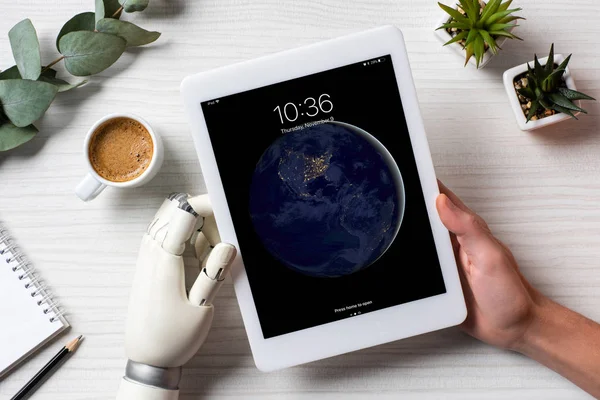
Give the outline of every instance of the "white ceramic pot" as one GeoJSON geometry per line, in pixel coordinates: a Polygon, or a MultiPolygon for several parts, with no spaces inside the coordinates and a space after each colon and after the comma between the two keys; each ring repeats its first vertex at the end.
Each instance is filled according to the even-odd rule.
{"type": "MultiPolygon", "coordinates": [[[[522,109],[515,89],[513,83],[515,77],[527,71],[527,65],[534,66],[534,61],[531,62],[520,65],[505,71],[503,75],[503,80],[505,88],[509,98],[509,101],[513,110],[520,129],[524,131],[528,131],[538,129],[542,127],[554,124],[571,118],[568,114],[558,113],[551,116],[532,121],[527,122],[526,117],[522,109]]],[[[577,90],[573,79],[568,66],[563,77],[568,88],[572,90],[577,90]]],[[[561,53],[554,56],[554,63],[560,65],[565,59],[561,53]]],[[[545,65],[548,59],[548,56],[539,60],[541,65],[545,65]]],[[[573,101],[575,105],[580,106],[579,101],[573,101]]],[[[574,111],[573,114],[578,116],[579,112],[574,111]]]]}
{"type": "MultiPolygon", "coordinates": [[[[448,22],[450,18],[449,14],[445,13],[436,26],[434,31],[435,35],[442,43],[446,43],[453,38],[445,29],[441,29],[437,30],[437,28],[448,22]]],[[[460,56],[464,60],[466,56],[465,51],[462,45],[458,42],[446,46],[460,56]]],[[[483,58],[478,68],[483,68],[493,58],[494,54],[489,48],[484,54],[483,58]]],[[[509,39],[506,37],[501,37],[496,39],[497,45],[501,48],[506,40],[509,39]]],[[[475,56],[470,58],[469,63],[475,66],[477,66],[475,56]]],[[[508,30],[511,32],[514,30],[514,26],[508,30]]]]}

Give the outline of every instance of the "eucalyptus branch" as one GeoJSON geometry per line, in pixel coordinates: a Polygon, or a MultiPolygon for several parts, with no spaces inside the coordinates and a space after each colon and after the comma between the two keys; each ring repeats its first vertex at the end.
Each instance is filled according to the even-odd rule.
{"type": "Polygon", "coordinates": [[[48,70],[53,66],[65,58],[66,57],[62,56],[57,59],[53,61],[41,70],[41,74],[42,74],[48,70]]]}
{"type": "Polygon", "coordinates": [[[123,6],[119,7],[111,16],[111,18],[116,18],[123,10],[123,6]]]}
{"type": "Polygon", "coordinates": [[[63,59],[66,70],[73,76],[90,76],[105,70],[118,60],[127,47],[139,46],[151,43],[159,38],[160,33],[148,31],[130,22],[118,20],[121,14],[143,11],[148,5],[149,0],[95,0],[95,12],[86,12],[75,15],[63,25],[56,40],[56,46],[61,56],[42,68],[38,37],[36,30],[29,19],[25,19],[14,26],[9,32],[9,39],[16,65],[0,72],[0,104],[10,104],[10,107],[0,107],[0,152],[12,149],[21,145],[32,139],[36,134],[38,129],[32,124],[44,114],[58,93],[73,89],[84,84],[85,80],[73,84],[56,77],[57,71],[51,68],[63,59]]]}

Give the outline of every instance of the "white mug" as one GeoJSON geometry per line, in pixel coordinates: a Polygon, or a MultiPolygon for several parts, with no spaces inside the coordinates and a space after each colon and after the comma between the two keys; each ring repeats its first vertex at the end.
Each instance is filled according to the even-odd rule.
{"type": "Polygon", "coordinates": [[[90,129],[86,136],[84,143],[84,157],[88,172],[84,179],[78,185],[75,190],[78,197],[85,201],[93,200],[96,197],[108,186],[119,188],[131,188],[140,186],[150,181],[158,172],[164,160],[164,147],[161,139],[147,122],[139,116],[128,113],[115,113],[106,116],[97,121],[90,129]],[[101,125],[110,120],[117,118],[127,118],[135,120],[144,126],[152,138],[153,144],[153,157],[147,169],[139,176],[131,180],[123,182],[116,182],[110,181],[100,176],[95,170],[91,164],[89,150],[90,142],[95,132],[101,125]]]}

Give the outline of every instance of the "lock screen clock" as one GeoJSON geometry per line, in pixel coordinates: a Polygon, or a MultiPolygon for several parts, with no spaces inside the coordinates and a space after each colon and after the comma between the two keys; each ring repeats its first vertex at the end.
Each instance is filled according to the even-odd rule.
{"type": "Polygon", "coordinates": [[[283,105],[277,105],[273,111],[277,113],[281,124],[296,122],[301,117],[315,117],[320,114],[328,114],[332,112],[334,107],[329,94],[324,93],[316,97],[307,97],[300,103],[288,102],[283,105]]]}

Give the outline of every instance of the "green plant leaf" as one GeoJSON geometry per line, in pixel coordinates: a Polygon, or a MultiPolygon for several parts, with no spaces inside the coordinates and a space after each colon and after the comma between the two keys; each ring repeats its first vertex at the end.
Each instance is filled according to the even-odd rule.
{"type": "Polygon", "coordinates": [[[555,69],[550,75],[543,79],[542,84],[542,90],[545,92],[554,92],[557,87],[558,87],[562,80],[563,75],[566,71],[563,69],[555,69]]]}
{"type": "Polygon", "coordinates": [[[46,69],[42,68],[42,71],[41,76],[50,77],[56,77],[57,71],[51,68],[46,69]]]}
{"type": "Polygon", "coordinates": [[[20,74],[17,66],[15,65],[6,70],[2,71],[0,74],[0,80],[11,79],[22,79],[21,74],[20,74]]]}
{"type": "Polygon", "coordinates": [[[39,77],[41,70],[41,58],[38,38],[34,26],[28,18],[18,23],[10,30],[8,34],[14,58],[21,76],[25,79],[35,80],[39,77]]]}
{"type": "Polygon", "coordinates": [[[151,43],[158,39],[162,35],[158,32],[153,32],[147,31],[130,22],[107,18],[97,21],[96,27],[98,31],[119,36],[126,40],[128,46],[139,46],[151,43]]]}
{"type": "Polygon", "coordinates": [[[464,65],[465,67],[473,55],[474,53],[474,47],[473,43],[469,44],[470,45],[465,46],[466,60],[464,65]]]}
{"type": "Polygon", "coordinates": [[[467,38],[465,42],[465,46],[467,46],[473,43],[478,36],[479,38],[478,30],[475,29],[471,29],[468,34],[467,38]]]}
{"type": "Polygon", "coordinates": [[[544,70],[543,68],[539,62],[537,55],[534,55],[534,71],[535,75],[538,79],[542,80],[547,76],[544,74],[544,70]]]}
{"type": "Polygon", "coordinates": [[[59,46],[65,58],[65,68],[72,74],[76,76],[86,76],[98,73],[104,70],[117,61],[125,49],[126,45],[126,41],[122,38],[114,35],[98,32],[79,31],[69,33],[61,38],[59,46]]]}
{"type": "Polygon", "coordinates": [[[566,108],[560,106],[556,104],[554,104],[551,109],[555,110],[555,111],[563,113],[568,115],[575,119],[579,119],[572,113],[572,111],[566,108]]]}
{"type": "Polygon", "coordinates": [[[528,113],[526,122],[529,122],[534,115],[536,115],[537,112],[540,106],[540,105],[538,101],[532,101],[532,104],[528,113]]]}
{"type": "Polygon", "coordinates": [[[518,16],[510,16],[499,20],[499,21],[496,22],[503,23],[507,23],[512,22],[516,20],[525,20],[525,18],[518,16]]]}
{"type": "Polygon", "coordinates": [[[519,89],[517,89],[517,91],[518,93],[527,98],[531,100],[534,100],[536,97],[534,92],[531,88],[527,87],[523,87],[519,89]]]}
{"type": "Polygon", "coordinates": [[[465,22],[469,20],[456,9],[448,6],[439,2],[438,1],[438,5],[455,20],[459,22],[465,22]]]}
{"type": "Polygon", "coordinates": [[[567,88],[559,87],[558,92],[570,100],[597,100],[583,93],[573,90],[567,88]]]}
{"type": "MultiPolygon", "coordinates": [[[[459,0],[460,7],[461,7],[464,12],[468,15],[472,14],[475,10],[473,8],[473,3],[469,0],[459,0]]],[[[463,18],[469,18],[463,16],[463,18]]]]}
{"type": "Polygon", "coordinates": [[[546,72],[549,74],[553,70],[554,66],[554,44],[552,43],[548,58],[548,59],[544,67],[546,72]]]}
{"type": "Polygon", "coordinates": [[[37,80],[53,84],[57,87],[59,93],[73,89],[83,85],[83,84],[87,83],[87,80],[83,80],[75,84],[72,84],[64,80],[55,77],[57,73],[55,69],[50,68],[43,71],[41,75],[37,80]]]}
{"type": "Polygon", "coordinates": [[[587,113],[586,111],[572,103],[568,98],[559,93],[549,93],[548,96],[553,103],[561,107],[576,111],[581,111],[579,112],[587,113]]]}
{"type": "Polygon", "coordinates": [[[9,79],[0,81],[0,102],[4,113],[15,126],[20,127],[24,127],[32,123],[43,115],[48,108],[55,96],[58,90],[54,85],[44,82],[28,80],[9,79]]]}
{"type": "Polygon", "coordinates": [[[528,72],[527,75],[529,82],[529,87],[530,85],[533,89],[535,86],[534,72],[533,70],[530,64],[531,63],[527,63],[527,68],[528,72]]]}
{"type": "MultiPolygon", "coordinates": [[[[506,17],[507,17],[514,12],[516,11],[512,10],[507,10],[505,11],[499,12],[490,17],[486,22],[486,26],[490,26],[496,23],[501,21],[506,17]]],[[[511,18],[518,19],[523,19],[520,17],[514,16],[511,18]]]]}
{"type": "Polygon", "coordinates": [[[491,31],[502,31],[502,30],[506,31],[510,28],[517,26],[518,25],[512,24],[506,24],[496,23],[492,25],[491,25],[488,30],[491,31]]]}
{"type": "Polygon", "coordinates": [[[121,7],[118,0],[95,0],[95,23],[104,18],[114,18],[119,19],[122,13],[122,11],[115,15],[115,14],[121,7]]]}
{"type": "Polygon", "coordinates": [[[522,41],[523,39],[511,33],[506,31],[501,30],[499,31],[488,31],[489,34],[493,36],[502,36],[507,37],[511,39],[517,39],[522,41]]]}
{"type": "Polygon", "coordinates": [[[46,82],[52,84],[56,86],[59,93],[67,91],[78,87],[88,82],[87,80],[83,80],[75,84],[72,84],[59,78],[43,76],[40,76],[39,81],[46,82]]]}
{"type": "Polygon", "coordinates": [[[18,127],[9,122],[4,122],[0,127],[0,152],[10,150],[19,146],[33,139],[38,131],[32,124],[25,127],[18,127]]]}
{"type": "Polygon", "coordinates": [[[538,100],[541,106],[548,110],[548,109],[552,109],[552,103],[549,102],[543,98],[540,97],[539,100],[538,100]]]}
{"type": "Polygon", "coordinates": [[[477,0],[474,1],[471,1],[471,3],[469,7],[469,11],[466,10],[468,9],[464,9],[467,13],[468,19],[474,24],[476,23],[479,17],[480,13],[480,6],[477,0]]]}
{"type": "Polygon", "coordinates": [[[474,42],[474,49],[476,60],[476,65],[478,69],[480,65],[482,60],[485,53],[485,49],[483,37],[479,35],[478,35],[474,42]]]}
{"type": "Polygon", "coordinates": [[[457,42],[465,38],[467,38],[466,37],[468,33],[467,31],[462,31],[450,40],[444,44],[444,46],[457,42]]]}
{"type": "Polygon", "coordinates": [[[149,0],[119,0],[119,2],[123,8],[125,12],[129,13],[133,12],[137,12],[145,10],[149,3],[149,0]]]}
{"type": "Polygon", "coordinates": [[[496,13],[501,3],[501,0],[489,0],[483,10],[480,20],[485,23],[485,20],[491,16],[495,13],[496,13]]]}
{"type": "Polygon", "coordinates": [[[494,39],[488,32],[484,30],[480,30],[480,33],[484,40],[488,45],[493,54],[497,54],[498,52],[499,47],[494,39]]]}
{"type": "Polygon", "coordinates": [[[504,3],[503,3],[499,6],[498,11],[504,11],[508,10],[508,9],[512,3],[513,0],[509,0],[504,3]]]}
{"type": "Polygon", "coordinates": [[[448,23],[444,24],[435,30],[444,29],[448,29],[455,28],[467,31],[471,29],[471,26],[467,23],[453,21],[453,22],[448,23]]]}
{"type": "Polygon", "coordinates": [[[80,31],[95,31],[95,18],[94,13],[90,12],[85,12],[76,15],[64,24],[59,33],[56,40],[56,49],[60,52],[59,42],[62,37],[67,34],[71,32],[80,31]]]}
{"type": "Polygon", "coordinates": [[[571,54],[559,65],[557,69],[566,69],[571,58],[572,54],[571,54]]]}

